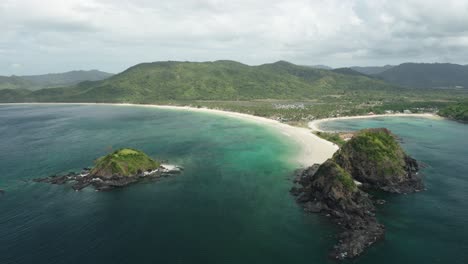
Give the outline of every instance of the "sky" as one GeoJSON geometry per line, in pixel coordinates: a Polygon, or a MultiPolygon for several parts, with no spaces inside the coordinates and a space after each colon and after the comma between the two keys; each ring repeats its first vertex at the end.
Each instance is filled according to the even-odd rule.
{"type": "Polygon", "coordinates": [[[211,0],[0,0],[0,75],[21,75],[95,69],[116,73],[141,62],[176,60],[183,61],[209,61],[226,59],[254,65],[284,60],[303,65],[313,65],[322,64],[334,67],[397,64],[405,62],[449,62],[463,64],[468,64],[468,0],[446,0],[442,1],[424,0],[326,0],[237,0],[233,1],[211,0]]]}

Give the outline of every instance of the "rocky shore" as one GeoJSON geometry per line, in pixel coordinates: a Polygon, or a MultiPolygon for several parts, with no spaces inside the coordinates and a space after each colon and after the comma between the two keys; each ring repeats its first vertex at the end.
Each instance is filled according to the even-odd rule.
{"type": "Polygon", "coordinates": [[[72,188],[77,191],[90,186],[94,187],[98,191],[105,191],[127,186],[134,183],[146,180],[147,181],[152,181],[179,174],[183,171],[183,168],[175,165],[162,165],[154,170],[140,171],[136,174],[132,176],[110,175],[112,176],[99,176],[91,173],[92,169],[90,168],[85,168],[79,173],[73,172],[63,175],[53,175],[48,177],[35,179],[32,181],[61,185],[69,183],[72,183],[72,188]]]}
{"type": "Polygon", "coordinates": [[[291,193],[296,196],[297,202],[303,207],[306,212],[321,213],[329,217],[339,226],[341,230],[337,237],[338,242],[330,252],[330,256],[334,259],[342,260],[348,258],[354,258],[360,255],[370,246],[385,237],[385,227],[379,223],[375,215],[375,204],[384,204],[384,200],[375,200],[365,191],[371,189],[394,193],[407,193],[420,191],[424,189],[422,181],[418,174],[419,168],[417,161],[405,154],[392,133],[386,129],[370,129],[359,132],[349,141],[330,159],[321,165],[317,164],[297,173],[295,183],[298,185],[292,188],[291,193]]]}
{"type": "Polygon", "coordinates": [[[321,213],[331,218],[334,223],[341,227],[341,231],[338,237],[338,242],[330,253],[330,256],[335,259],[353,258],[359,255],[368,247],[384,237],[384,226],[378,223],[374,213],[375,209],[373,203],[368,194],[358,189],[356,185],[344,184],[339,181],[343,173],[335,162],[329,160],[320,166],[317,164],[303,171],[297,175],[296,182],[302,186],[291,190],[293,195],[297,196],[297,200],[303,207],[306,212],[315,213],[321,213]]]}

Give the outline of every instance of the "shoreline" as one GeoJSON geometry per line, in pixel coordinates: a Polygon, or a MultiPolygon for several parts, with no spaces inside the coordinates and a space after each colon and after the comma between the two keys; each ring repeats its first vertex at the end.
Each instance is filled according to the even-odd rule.
{"type": "Polygon", "coordinates": [[[306,128],[296,127],[271,119],[242,113],[219,110],[215,109],[199,108],[184,106],[159,105],[145,104],[108,103],[1,103],[0,105],[106,105],[113,106],[136,107],[141,107],[161,109],[185,111],[213,114],[234,118],[266,126],[277,131],[282,138],[287,138],[295,142],[299,148],[299,152],[291,161],[305,168],[317,163],[321,164],[331,157],[339,148],[333,143],[319,137],[311,132],[313,130],[306,128]]]}
{"type": "Polygon", "coordinates": [[[319,125],[325,122],[326,122],[342,120],[357,119],[379,118],[384,117],[417,117],[433,119],[443,119],[443,117],[441,117],[435,114],[431,113],[414,113],[410,114],[398,113],[396,114],[379,114],[371,115],[351,116],[337,117],[331,118],[319,119],[308,122],[308,127],[312,130],[310,131],[321,132],[329,132],[331,131],[322,130],[319,125]]]}

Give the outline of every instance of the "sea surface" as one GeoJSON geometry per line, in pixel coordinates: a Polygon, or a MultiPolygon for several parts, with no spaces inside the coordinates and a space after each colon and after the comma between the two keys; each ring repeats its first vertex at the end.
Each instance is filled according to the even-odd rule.
{"type": "MultiPolygon", "coordinates": [[[[327,258],[327,252],[335,242],[336,228],[323,216],[304,213],[288,192],[292,185],[291,177],[297,165],[289,161],[299,147],[273,130],[250,122],[210,114],[127,106],[55,105],[0,105],[0,188],[6,191],[0,198],[0,264],[107,263],[335,263],[327,258]],[[76,193],[70,186],[35,183],[31,179],[80,169],[92,165],[94,159],[120,147],[139,148],[154,158],[185,167],[184,174],[157,182],[141,183],[109,192],[95,192],[91,187],[76,193]]],[[[468,173],[468,127],[451,121],[422,119],[387,118],[380,120],[343,121],[325,124],[332,129],[356,129],[372,126],[387,126],[404,140],[404,148],[416,158],[427,164],[424,173],[428,191],[412,195],[398,196],[386,195],[387,203],[379,208],[378,216],[387,226],[387,239],[371,248],[365,255],[348,263],[468,263],[468,173]]]]}

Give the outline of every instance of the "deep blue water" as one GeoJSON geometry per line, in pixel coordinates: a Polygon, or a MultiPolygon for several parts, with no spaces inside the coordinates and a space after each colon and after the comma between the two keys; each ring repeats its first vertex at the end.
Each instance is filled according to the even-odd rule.
{"type": "MultiPolygon", "coordinates": [[[[303,213],[288,192],[292,185],[291,178],[295,165],[287,162],[297,149],[291,142],[287,142],[276,132],[254,124],[214,115],[136,107],[111,106],[3,105],[0,109],[0,188],[7,192],[0,199],[0,263],[199,263],[334,263],[327,258],[327,251],[334,243],[335,228],[325,217],[303,213]],[[154,158],[185,166],[185,174],[154,183],[144,183],[109,192],[95,192],[92,188],[76,193],[70,187],[31,182],[31,179],[90,166],[95,158],[119,147],[139,148],[154,158]]],[[[414,195],[385,197],[389,202],[379,209],[379,218],[387,225],[387,238],[353,263],[467,263],[468,175],[467,126],[450,121],[410,119],[386,119],[334,123],[335,128],[349,129],[370,126],[387,126],[404,139],[404,147],[416,158],[428,164],[424,172],[428,190],[414,195]]]]}

